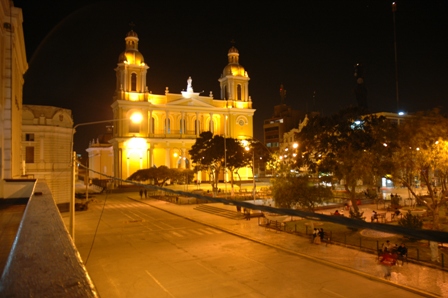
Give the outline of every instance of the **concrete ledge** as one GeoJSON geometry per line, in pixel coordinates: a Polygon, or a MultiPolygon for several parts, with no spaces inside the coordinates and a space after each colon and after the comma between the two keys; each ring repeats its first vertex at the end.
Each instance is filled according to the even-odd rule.
{"type": "Polygon", "coordinates": [[[99,297],[77,250],[65,226],[46,183],[37,181],[35,188],[35,193],[42,193],[31,197],[27,205],[15,240],[5,268],[0,281],[0,297],[99,297]]]}

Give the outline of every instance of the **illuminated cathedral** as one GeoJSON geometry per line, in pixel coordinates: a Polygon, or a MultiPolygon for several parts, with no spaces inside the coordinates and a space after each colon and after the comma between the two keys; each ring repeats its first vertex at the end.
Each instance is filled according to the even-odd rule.
{"type": "MultiPolygon", "coordinates": [[[[112,105],[114,124],[111,142],[113,150],[113,169],[102,169],[95,166],[95,156],[100,156],[93,145],[89,150],[90,167],[100,172],[110,171],[111,176],[125,179],[138,170],[153,167],[164,165],[170,168],[192,168],[188,151],[202,132],[207,131],[230,138],[245,139],[253,137],[253,117],[255,111],[252,107],[252,101],[249,95],[249,77],[247,71],[239,63],[239,52],[233,45],[228,52],[228,64],[224,67],[221,76],[218,80],[220,85],[220,99],[216,99],[212,93],[206,96],[194,91],[191,77],[186,78],[186,90],[179,93],[171,93],[167,86],[164,94],[154,94],[150,92],[147,83],[146,76],[150,67],[146,62],[138,47],[139,38],[132,29],[125,37],[125,50],[119,55],[116,70],[116,86],[112,105]],[[141,121],[134,122],[129,119],[136,117],[141,121]]],[[[207,180],[206,173],[198,173],[198,181],[207,180]]],[[[249,170],[247,177],[253,175],[249,170]]]]}

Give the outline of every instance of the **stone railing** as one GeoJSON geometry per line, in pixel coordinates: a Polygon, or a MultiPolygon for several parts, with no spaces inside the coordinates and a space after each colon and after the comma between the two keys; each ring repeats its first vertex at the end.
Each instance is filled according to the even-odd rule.
{"type": "Polygon", "coordinates": [[[46,183],[37,180],[33,194],[28,202],[6,265],[0,281],[0,297],[99,297],[77,250],[66,228],[48,187],[46,183]]]}

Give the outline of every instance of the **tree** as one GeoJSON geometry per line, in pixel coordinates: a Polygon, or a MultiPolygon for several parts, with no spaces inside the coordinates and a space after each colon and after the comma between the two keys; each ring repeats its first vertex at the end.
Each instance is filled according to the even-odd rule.
{"type": "Polygon", "coordinates": [[[234,178],[233,177],[239,168],[249,165],[252,159],[252,154],[246,152],[241,144],[238,140],[231,138],[225,138],[207,131],[200,134],[192,148],[189,152],[191,159],[196,166],[196,170],[209,170],[211,174],[211,182],[214,193],[216,193],[219,180],[219,174],[226,166],[230,171],[231,187],[233,191],[234,178]],[[226,148],[226,155],[225,153],[224,148],[226,148]]]}
{"type": "Polygon", "coordinates": [[[431,111],[418,113],[403,121],[399,126],[398,142],[392,158],[393,166],[391,170],[392,179],[396,185],[401,185],[407,188],[409,192],[416,200],[418,204],[426,207],[432,215],[433,225],[433,229],[439,229],[439,209],[446,204],[448,192],[447,190],[448,164],[448,119],[440,114],[437,109],[431,111]],[[418,191],[424,185],[427,189],[426,195],[418,191]]]}
{"type": "Polygon", "coordinates": [[[332,193],[330,188],[322,186],[320,183],[316,183],[306,177],[287,176],[279,178],[273,180],[273,191],[272,191],[277,207],[284,208],[290,208],[294,206],[297,206],[308,211],[313,212],[317,206],[332,197],[332,193]]]}
{"type": "Polygon", "coordinates": [[[170,180],[173,182],[184,181],[185,177],[192,177],[193,171],[186,169],[171,169],[165,166],[159,166],[158,168],[154,167],[146,169],[141,169],[132,174],[127,180],[140,181],[149,181],[153,184],[157,186],[164,186],[167,181],[170,180]]]}
{"type": "Polygon", "coordinates": [[[356,203],[356,188],[360,181],[365,185],[372,186],[377,184],[378,179],[388,172],[391,164],[388,158],[391,154],[391,148],[394,148],[393,139],[394,141],[395,126],[385,118],[372,115],[364,115],[362,110],[355,108],[349,108],[329,117],[322,117],[318,115],[310,119],[308,123],[298,134],[299,145],[299,152],[297,160],[298,166],[305,167],[316,173],[330,173],[340,181],[350,196],[355,213],[358,214],[358,207],[356,203]]]}

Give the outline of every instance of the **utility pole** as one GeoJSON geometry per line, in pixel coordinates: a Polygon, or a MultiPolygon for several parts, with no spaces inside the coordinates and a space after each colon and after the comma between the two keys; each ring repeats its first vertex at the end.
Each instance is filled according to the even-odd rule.
{"type": "Polygon", "coordinates": [[[394,46],[395,66],[395,78],[396,92],[397,112],[398,114],[399,110],[399,98],[398,79],[398,73],[397,54],[397,50],[396,31],[396,16],[395,16],[397,8],[396,2],[392,2],[393,23],[394,33],[394,46]]]}

